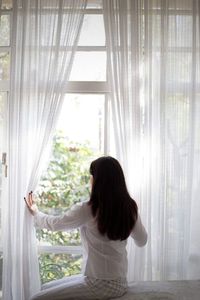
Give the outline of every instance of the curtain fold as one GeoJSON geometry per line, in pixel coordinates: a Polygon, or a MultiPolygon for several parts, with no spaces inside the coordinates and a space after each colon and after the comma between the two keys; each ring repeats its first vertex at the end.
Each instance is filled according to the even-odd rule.
{"type": "Polygon", "coordinates": [[[137,249],[130,240],[128,247],[129,261],[128,280],[154,280],[191,279],[200,278],[200,256],[198,251],[200,244],[200,230],[198,214],[200,207],[198,196],[200,189],[199,183],[200,167],[200,138],[199,134],[200,124],[199,114],[200,110],[200,58],[199,54],[200,42],[199,38],[200,10],[199,1],[178,1],[103,0],[103,9],[108,60],[108,78],[111,90],[110,103],[114,131],[115,151],[117,157],[123,165],[127,179],[130,192],[138,203],[142,218],[147,228],[149,240],[145,249],[137,249]]]}
{"type": "Polygon", "coordinates": [[[47,0],[21,1],[15,0],[13,4],[12,52],[11,61],[12,68],[11,73],[11,84],[9,104],[8,156],[9,162],[8,191],[8,199],[5,199],[3,206],[4,221],[3,225],[3,300],[27,300],[40,289],[39,269],[37,255],[37,245],[33,223],[33,219],[28,212],[23,199],[30,191],[36,188],[42,169],[47,161],[49,154],[51,142],[55,126],[63,101],[64,89],[70,73],[73,59],[77,44],[80,31],[82,25],[86,1],[78,0],[73,1],[47,0]]]}

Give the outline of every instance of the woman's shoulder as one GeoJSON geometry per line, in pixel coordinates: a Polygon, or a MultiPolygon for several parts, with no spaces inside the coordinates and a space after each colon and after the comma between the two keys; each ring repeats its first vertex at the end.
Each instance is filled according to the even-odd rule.
{"type": "Polygon", "coordinates": [[[71,211],[77,211],[75,212],[79,213],[86,215],[88,218],[92,217],[91,208],[89,204],[89,201],[81,201],[75,204],[71,207],[71,211]]]}

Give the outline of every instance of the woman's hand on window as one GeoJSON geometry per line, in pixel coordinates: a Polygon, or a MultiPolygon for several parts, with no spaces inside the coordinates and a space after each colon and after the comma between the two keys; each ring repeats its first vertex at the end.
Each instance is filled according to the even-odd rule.
{"type": "Polygon", "coordinates": [[[35,201],[33,196],[33,192],[31,191],[28,195],[28,197],[26,198],[24,197],[25,202],[31,214],[34,215],[37,213],[38,209],[37,204],[36,206],[35,201]]]}

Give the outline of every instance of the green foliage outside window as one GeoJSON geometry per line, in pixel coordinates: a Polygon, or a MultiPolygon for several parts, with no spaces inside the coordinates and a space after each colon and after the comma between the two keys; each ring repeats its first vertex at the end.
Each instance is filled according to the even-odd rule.
{"type": "MultiPolygon", "coordinates": [[[[59,132],[54,136],[52,157],[47,170],[42,178],[37,192],[38,204],[40,210],[46,213],[55,215],[64,213],[70,207],[74,204],[89,199],[90,183],[89,166],[94,157],[94,150],[90,148],[89,143],[81,144],[71,142],[59,132]]],[[[39,258],[41,278],[42,282],[46,282],[53,279],[58,279],[64,276],[80,273],[81,265],[81,257],[67,254],[41,254],[39,258]]],[[[79,231],[75,230],[66,232],[51,232],[45,229],[41,230],[37,230],[37,238],[42,245],[60,245],[64,246],[69,245],[80,245],[80,238],[79,231]]]]}
{"type": "Polygon", "coordinates": [[[81,255],[61,254],[47,253],[49,254],[43,253],[45,254],[40,254],[39,258],[40,270],[40,274],[42,283],[48,282],[48,281],[60,279],[66,276],[68,276],[78,274],[81,272],[82,257],[81,255]]]}

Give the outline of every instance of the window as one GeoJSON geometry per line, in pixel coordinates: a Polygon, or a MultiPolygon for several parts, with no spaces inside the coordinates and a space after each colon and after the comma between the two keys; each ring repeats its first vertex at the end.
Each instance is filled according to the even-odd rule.
{"type": "MultiPolygon", "coordinates": [[[[106,58],[105,35],[101,3],[101,1],[88,1],[78,46],[69,80],[66,84],[66,95],[54,138],[51,160],[47,169],[43,175],[37,193],[40,200],[40,209],[45,212],[53,214],[58,214],[62,213],[72,205],[77,202],[88,199],[90,187],[89,178],[89,165],[92,160],[107,151],[107,145],[105,137],[106,116],[107,106],[106,58]]],[[[82,250],[80,240],[79,231],[75,230],[68,232],[49,232],[46,230],[37,230],[37,235],[40,253],[39,257],[40,265],[40,271],[42,282],[60,278],[64,276],[80,273],[82,260],[82,250]]]]}
{"type": "MultiPolygon", "coordinates": [[[[193,163],[189,154],[194,150],[188,150],[191,143],[195,150],[194,158],[198,157],[199,147],[197,132],[198,125],[191,125],[199,113],[199,90],[197,94],[196,92],[199,87],[199,53],[198,28],[194,29],[199,19],[198,13],[195,21],[193,7],[194,3],[190,1],[170,1],[165,4],[170,6],[166,16],[161,9],[162,2],[155,1],[155,10],[150,13],[152,17],[148,25],[152,26],[151,31],[152,59],[152,89],[153,93],[152,98],[151,108],[154,112],[152,115],[152,126],[155,137],[155,142],[159,133],[159,126],[155,126],[156,122],[161,124],[160,128],[166,128],[165,136],[163,136],[163,143],[159,149],[160,145],[155,143],[155,150],[151,151],[156,158],[154,162],[159,161],[157,153],[165,158],[165,166],[162,175],[165,182],[165,204],[167,208],[168,222],[166,229],[167,241],[165,247],[169,257],[176,257],[180,246],[179,236],[184,236],[185,227],[181,224],[187,224],[188,220],[183,208],[190,205],[187,194],[190,189],[187,174],[188,170],[193,168],[193,163]],[[168,23],[164,26],[166,30],[166,35],[162,34],[164,21],[168,23]],[[165,82],[165,86],[159,83],[163,78],[165,82]],[[192,90],[195,90],[195,95],[192,95],[192,90]],[[174,243],[167,242],[174,239],[174,243]],[[197,66],[194,67],[194,60],[197,66]],[[194,142],[190,143],[193,137],[194,142]],[[195,108],[193,106],[196,101],[195,108]]],[[[176,273],[174,261],[168,260],[167,267],[171,274],[176,273]]],[[[153,272],[158,279],[161,271],[156,268],[157,255],[153,263],[153,272]]],[[[152,237],[152,244],[156,245],[156,240],[163,244],[163,236],[152,237]]],[[[156,218],[153,217],[152,228],[156,228],[159,224],[156,218]]],[[[198,184],[193,178],[193,187],[198,184]]],[[[146,105],[146,111],[148,111],[148,102],[146,105]]],[[[148,141],[148,132],[145,137],[148,141]]],[[[146,117],[146,124],[148,121],[148,117],[146,117]]],[[[146,157],[149,153],[145,153],[146,157]]],[[[156,205],[155,200],[153,205],[156,205]]]]}

